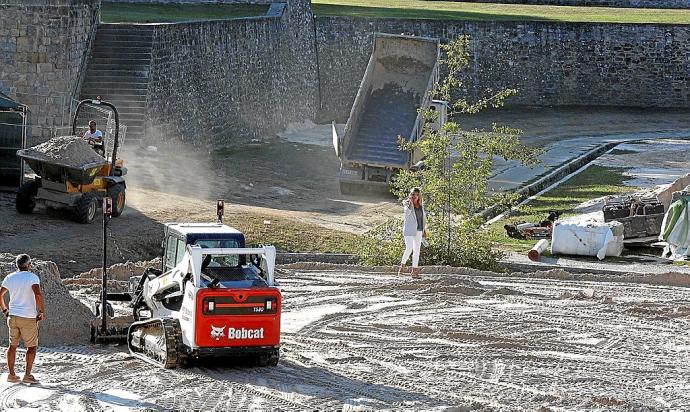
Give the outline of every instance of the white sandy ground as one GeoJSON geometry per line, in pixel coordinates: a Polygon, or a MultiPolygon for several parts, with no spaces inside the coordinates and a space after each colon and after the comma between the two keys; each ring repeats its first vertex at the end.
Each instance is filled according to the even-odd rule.
{"type": "Polygon", "coordinates": [[[78,346],[40,349],[36,370],[42,386],[32,387],[0,381],[0,410],[17,411],[226,410],[330,410],[413,409],[440,410],[450,407],[489,410],[616,410],[639,407],[682,410],[690,409],[690,338],[687,333],[690,310],[686,288],[638,283],[606,282],[594,276],[585,281],[555,280],[539,275],[427,275],[418,282],[392,275],[347,271],[280,270],[279,279],[285,296],[282,359],[276,368],[252,368],[214,362],[186,369],[161,370],[130,357],[121,346],[78,346]]]}

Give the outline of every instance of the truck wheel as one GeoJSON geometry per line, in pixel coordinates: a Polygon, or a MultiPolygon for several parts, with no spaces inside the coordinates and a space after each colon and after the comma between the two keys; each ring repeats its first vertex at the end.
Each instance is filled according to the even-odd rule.
{"type": "Polygon", "coordinates": [[[97,197],[94,193],[84,193],[78,201],[76,206],[75,213],[75,219],[77,222],[85,224],[90,223],[94,220],[98,208],[97,197]]]}
{"type": "Polygon", "coordinates": [[[112,214],[113,217],[119,217],[124,210],[126,197],[125,196],[125,189],[124,185],[120,184],[116,184],[108,188],[107,195],[109,197],[111,197],[113,203],[112,214]]]}
{"type": "Polygon", "coordinates": [[[40,182],[36,180],[32,180],[21,185],[17,193],[16,198],[16,210],[20,213],[24,214],[28,214],[32,213],[36,205],[36,201],[35,198],[37,194],[38,190],[40,186],[40,182]]]}

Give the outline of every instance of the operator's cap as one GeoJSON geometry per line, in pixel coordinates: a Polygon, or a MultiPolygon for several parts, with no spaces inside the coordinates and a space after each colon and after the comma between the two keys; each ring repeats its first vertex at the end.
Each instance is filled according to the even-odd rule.
{"type": "Polygon", "coordinates": [[[21,254],[17,256],[15,261],[17,268],[23,268],[27,266],[31,263],[31,259],[29,255],[27,254],[21,254]]]}

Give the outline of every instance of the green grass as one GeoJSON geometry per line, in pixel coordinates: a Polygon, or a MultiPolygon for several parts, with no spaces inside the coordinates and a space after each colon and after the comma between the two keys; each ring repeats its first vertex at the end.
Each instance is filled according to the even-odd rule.
{"type": "Polygon", "coordinates": [[[236,4],[196,4],[192,5],[186,4],[181,5],[169,4],[136,4],[103,2],[101,10],[101,20],[105,23],[149,23],[174,22],[200,20],[220,20],[265,15],[268,9],[268,5],[236,4]]]}
{"type": "Polygon", "coordinates": [[[622,175],[623,169],[606,168],[597,165],[593,165],[574,177],[515,211],[512,216],[494,223],[488,229],[491,237],[498,249],[518,252],[527,252],[534,244],[536,240],[523,240],[508,238],[503,227],[506,223],[515,224],[525,222],[538,222],[546,218],[550,211],[562,211],[561,219],[577,214],[573,208],[586,201],[605,196],[636,191],[635,187],[627,186],[623,183],[629,178],[622,175]]]}
{"type": "Polygon", "coordinates": [[[262,215],[248,214],[243,214],[242,218],[233,221],[233,225],[244,234],[249,243],[261,243],[274,245],[279,252],[309,252],[332,253],[355,253],[362,237],[352,233],[327,228],[314,224],[299,221],[289,218],[266,217],[262,215]],[[265,224],[264,220],[269,220],[271,224],[265,224]]]}
{"type": "Polygon", "coordinates": [[[465,20],[494,21],[519,21],[532,20],[578,22],[690,24],[690,10],[589,7],[523,5],[417,0],[313,0],[312,5],[314,13],[318,16],[342,16],[387,18],[465,20]]]}

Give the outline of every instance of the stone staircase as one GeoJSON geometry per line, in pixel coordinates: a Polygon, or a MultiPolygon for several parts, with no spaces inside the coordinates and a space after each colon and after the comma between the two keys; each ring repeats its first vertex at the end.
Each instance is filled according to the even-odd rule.
{"type": "Polygon", "coordinates": [[[152,26],[144,25],[105,24],[100,23],[91,51],[88,66],[81,89],[80,99],[92,99],[100,95],[103,100],[113,103],[118,110],[120,122],[127,126],[126,139],[128,146],[140,142],[143,136],[145,124],[146,102],[151,60],[151,51],[153,30],[152,26]]]}

